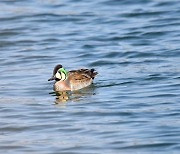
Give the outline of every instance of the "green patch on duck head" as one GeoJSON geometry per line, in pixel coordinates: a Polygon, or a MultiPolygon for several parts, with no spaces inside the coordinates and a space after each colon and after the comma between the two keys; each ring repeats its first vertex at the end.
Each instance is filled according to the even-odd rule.
{"type": "Polygon", "coordinates": [[[63,80],[67,79],[68,71],[63,68],[61,68],[57,71],[61,74],[61,80],[63,80]]]}

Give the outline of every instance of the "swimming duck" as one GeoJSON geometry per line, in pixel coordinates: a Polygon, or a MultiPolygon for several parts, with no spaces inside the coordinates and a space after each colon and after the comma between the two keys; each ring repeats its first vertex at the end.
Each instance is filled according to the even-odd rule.
{"type": "Polygon", "coordinates": [[[94,70],[96,69],[86,69],[72,70],[68,72],[66,69],[64,69],[62,65],[58,64],[59,65],[56,65],[53,71],[53,75],[48,81],[54,80],[56,81],[54,85],[54,91],[73,91],[81,89],[86,87],[92,84],[93,82],[93,80],[98,73],[94,70]]]}

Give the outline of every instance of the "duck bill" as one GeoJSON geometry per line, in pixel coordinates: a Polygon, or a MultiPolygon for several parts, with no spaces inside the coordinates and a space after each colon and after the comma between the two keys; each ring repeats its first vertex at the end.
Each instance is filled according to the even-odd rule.
{"type": "Polygon", "coordinates": [[[52,77],[47,80],[50,81],[57,79],[55,77],[55,76],[52,76],[52,77]]]}

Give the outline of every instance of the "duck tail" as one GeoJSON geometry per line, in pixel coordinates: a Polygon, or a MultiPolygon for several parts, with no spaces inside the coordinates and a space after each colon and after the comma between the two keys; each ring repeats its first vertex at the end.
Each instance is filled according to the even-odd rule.
{"type": "Polygon", "coordinates": [[[91,71],[91,77],[93,80],[98,73],[95,69],[92,68],[90,71],[91,71]]]}

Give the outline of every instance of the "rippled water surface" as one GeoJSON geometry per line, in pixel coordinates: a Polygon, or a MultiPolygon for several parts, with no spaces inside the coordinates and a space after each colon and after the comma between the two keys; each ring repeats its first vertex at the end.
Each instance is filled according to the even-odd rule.
{"type": "Polygon", "coordinates": [[[178,153],[180,149],[180,17],[180,5],[179,0],[101,0],[94,1],[90,0],[28,0],[24,1],[18,0],[0,0],[0,88],[0,153],[65,153],[70,154],[103,153],[178,153]],[[76,92],[56,96],[52,89],[54,83],[46,81],[51,76],[54,65],[61,63],[68,70],[79,68],[95,68],[99,73],[92,86],[76,92]]]}

